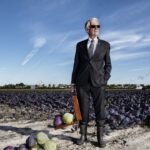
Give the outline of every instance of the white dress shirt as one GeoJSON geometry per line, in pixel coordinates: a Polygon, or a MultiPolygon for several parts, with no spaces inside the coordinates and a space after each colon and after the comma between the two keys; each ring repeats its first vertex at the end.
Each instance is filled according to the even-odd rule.
{"type": "Polygon", "coordinates": [[[93,39],[89,38],[88,41],[87,46],[88,50],[90,46],[92,40],[94,40],[94,46],[93,53],[94,55],[98,42],[98,38],[96,37],[93,39]]]}

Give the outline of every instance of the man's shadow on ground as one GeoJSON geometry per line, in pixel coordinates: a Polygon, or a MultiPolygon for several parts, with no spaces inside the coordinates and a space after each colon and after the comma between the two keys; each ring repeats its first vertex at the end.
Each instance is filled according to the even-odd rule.
{"type": "MultiPolygon", "coordinates": [[[[35,130],[32,129],[27,127],[23,128],[21,128],[10,126],[1,126],[0,124],[0,130],[5,131],[10,131],[15,132],[22,135],[29,135],[33,134],[37,132],[39,132],[39,130],[35,130]]],[[[48,130],[40,130],[40,131],[44,132],[48,132],[48,130]]]]}
{"type": "MultiPolygon", "coordinates": [[[[58,134],[60,133],[56,134],[50,133],[50,131],[48,130],[33,130],[33,129],[28,127],[22,128],[15,127],[11,126],[0,126],[0,130],[3,131],[7,131],[5,132],[10,131],[15,132],[21,135],[25,135],[28,136],[32,135],[36,135],[37,132],[45,132],[43,133],[47,134],[50,139],[52,138],[56,138],[60,140],[64,140],[69,141],[74,143],[72,144],[76,144],[77,139],[81,138],[80,137],[80,135],[77,137],[75,137],[63,134],[64,133],[72,133],[77,132],[77,130],[73,131],[69,130],[70,131],[66,130],[66,131],[64,130],[62,134],[58,134]]],[[[90,142],[91,144],[96,146],[96,142],[94,141],[87,140],[86,142],[90,142]]],[[[93,133],[87,133],[88,136],[95,136],[95,132],[93,133]]],[[[48,128],[54,128],[54,126],[52,125],[48,125],[48,128]]]]}
{"type": "MultiPolygon", "coordinates": [[[[26,136],[32,135],[36,135],[37,132],[43,132],[48,135],[49,138],[54,138],[54,137],[59,139],[59,140],[63,139],[64,140],[75,142],[76,138],[74,138],[74,137],[62,134],[53,134],[49,132],[51,131],[47,130],[33,130],[33,129],[28,127],[22,128],[15,127],[11,126],[1,126],[0,124],[0,131],[7,131],[5,132],[10,131],[18,133],[16,134],[24,135],[28,135],[26,136]]],[[[52,126],[50,126],[50,128],[55,128],[52,126]]],[[[66,132],[70,132],[68,131],[63,131],[64,133],[66,132]]],[[[70,133],[72,132],[71,130],[70,133]]]]}

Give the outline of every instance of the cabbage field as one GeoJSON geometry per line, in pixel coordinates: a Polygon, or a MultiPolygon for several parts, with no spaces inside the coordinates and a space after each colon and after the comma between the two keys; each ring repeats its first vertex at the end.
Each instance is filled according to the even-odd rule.
{"type": "MultiPolygon", "coordinates": [[[[68,91],[21,91],[0,91],[0,121],[3,122],[7,121],[28,120],[28,119],[36,121],[37,120],[41,120],[54,119],[55,115],[66,112],[73,112],[72,99],[72,94],[68,91]]],[[[139,124],[145,124],[150,125],[150,91],[146,90],[145,91],[141,90],[110,90],[106,92],[106,120],[105,124],[108,130],[125,128],[133,126],[139,124]]],[[[92,105],[92,101],[91,99],[90,113],[89,120],[94,120],[95,118],[94,111],[92,105]]]]}

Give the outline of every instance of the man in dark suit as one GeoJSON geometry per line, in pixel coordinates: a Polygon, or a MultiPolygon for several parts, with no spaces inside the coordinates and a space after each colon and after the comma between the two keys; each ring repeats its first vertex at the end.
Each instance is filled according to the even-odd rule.
{"type": "Polygon", "coordinates": [[[104,143],[103,138],[103,130],[105,118],[105,88],[110,77],[111,68],[112,68],[111,64],[110,53],[110,45],[107,41],[102,40],[98,37],[99,33],[100,23],[99,25],[99,20],[96,18],[92,18],[85,23],[85,29],[89,36],[89,38],[78,43],[77,43],[73,69],[71,83],[71,87],[72,91],[76,90],[81,112],[82,119],[79,124],[80,128],[81,137],[77,140],[77,144],[80,145],[84,143],[87,139],[87,126],[89,117],[89,113],[90,95],[93,99],[93,101],[96,119],[97,131],[98,146],[101,147],[105,147],[106,144],[104,143]]]}

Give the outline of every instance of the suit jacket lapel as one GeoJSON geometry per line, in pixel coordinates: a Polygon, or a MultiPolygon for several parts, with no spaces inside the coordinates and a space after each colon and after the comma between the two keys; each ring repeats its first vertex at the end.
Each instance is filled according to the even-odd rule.
{"type": "Polygon", "coordinates": [[[93,59],[96,54],[97,56],[97,54],[99,51],[101,47],[101,41],[102,40],[98,39],[98,42],[94,53],[92,57],[90,58],[93,59]]]}
{"type": "MultiPolygon", "coordinates": [[[[98,37],[98,42],[94,53],[92,57],[90,58],[93,59],[95,55],[97,55],[100,49],[102,44],[101,45],[101,41],[98,37]]],[[[87,46],[88,40],[89,39],[85,40],[84,46],[85,52],[88,58],[90,59],[88,50],[87,46]]]]}
{"type": "Polygon", "coordinates": [[[84,46],[85,52],[88,58],[90,59],[87,46],[88,40],[89,39],[85,40],[85,42],[84,46]]]}

